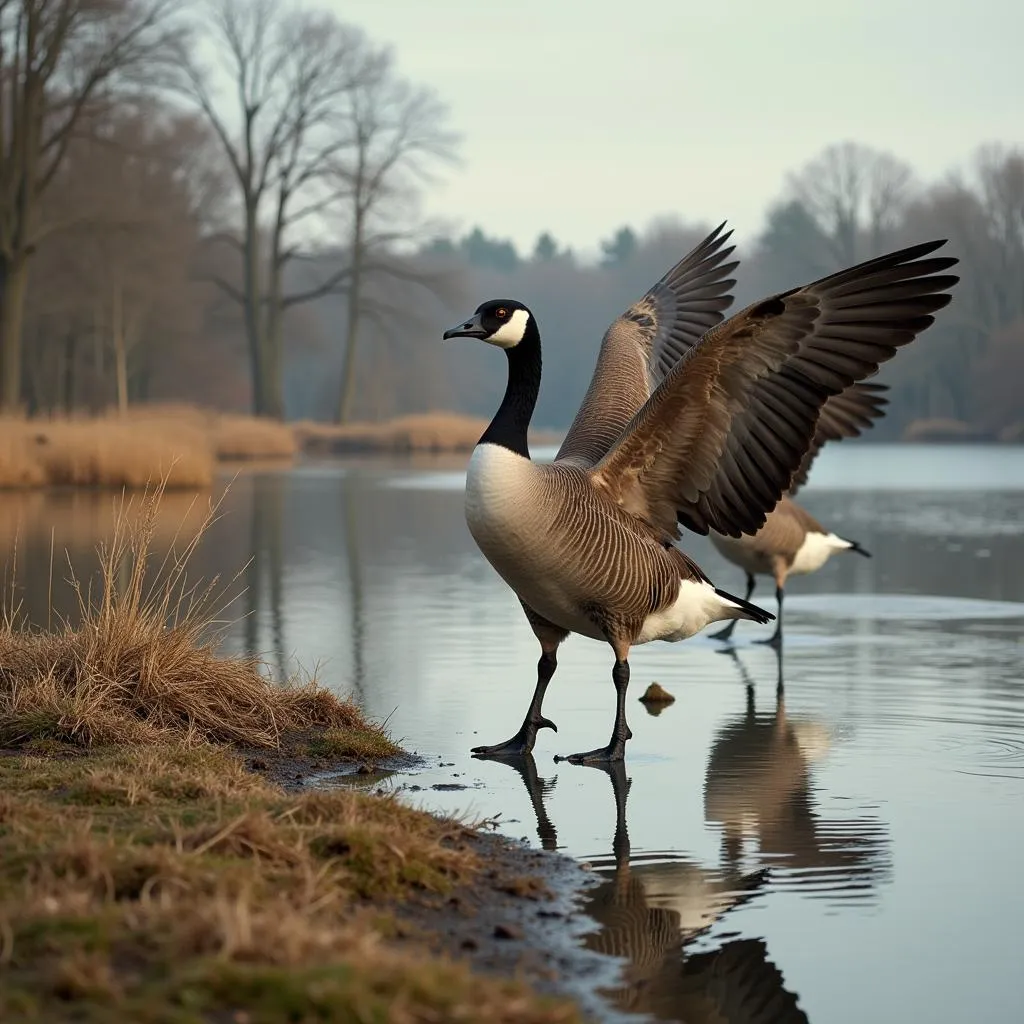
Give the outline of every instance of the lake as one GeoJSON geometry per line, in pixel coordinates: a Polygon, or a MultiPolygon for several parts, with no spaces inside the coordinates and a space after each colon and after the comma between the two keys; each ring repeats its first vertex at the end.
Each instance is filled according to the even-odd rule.
{"type": "MultiPolygon", "coordinates": [[[[756,1020],[849,1024],[911,1020],[1002,1024],[1019,1018],[1021,991],[1017,923],[1024,915],[1020,867],[1024,836],[1024,448],[882,446],[848,443],[826,448],[799,500],[831,529],[861,542],[875,557],[836,556],[821,572],[789,581],[783,654],[753,642],[773,628],[740,622],[730,647],[702,635],[681,644],[653,644],[633,650],[629,715],[633,736],[621,771],[553,763],[553,757],[605,742],[615,709],[608,647],[576,636],[563,645],[544,711],[560,728],[540,733],[533,760],[518,766],[471,759],[470,746],[503,740],[518,728],[534,686],[538,647],[515,598],[476,550],[462,517],[463,459],[370,461],[244,472],[232,481],[217,521],[201,546],[193,575],[235,577],[248,589],[228,610],[227,647],[262,652],[276,671],[315,670],[325,684],[360,701],[430,767],[386,782],[425,807],[489,818],[500,831],[587,861],[603,880],[587,897],[600,928],[587,942],[629,962],[609,1004],[667,1021],[751,1021],[749,1006],[769,1007],[756,1020]],[[651,681],[660,682],[677,700],[655,715],[636,700],[651,681]],[[715,986],[728,988],[737,1007],[712,1019],[706,1006],[715,986]]],[[[18,596],[28,616],[45,624],[48,602],[72,615],[65,554],[87,576],[93,547],[112,523],[111,496],[71,492],[0,496],[0,529],[10,551],[17,534],[18,596]]],[[[743,594],[743,575],[700,537],[683,544],[720,587],[743,594]]],[[[169,495],[163,520],[186,517],[190,498],[169,495]]],[[[775,612],[773,587],[762,578],[753,598],[775,612]]]]}

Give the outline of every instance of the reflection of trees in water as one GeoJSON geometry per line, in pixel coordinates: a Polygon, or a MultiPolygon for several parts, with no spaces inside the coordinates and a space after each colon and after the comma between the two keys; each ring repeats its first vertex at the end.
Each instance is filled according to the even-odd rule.
{"type": "Polygon", "coordinates": [[[347,574],[349,592],[350,632],[352,654],[351,685],[355,699],[363,704],[365,696],[365,628],[363,571],[359,535],[358,508],[361,496],[357,488],[357,479],[353,471],[348,472],[342,482],[342,504],[347,574]]]}
{"type": "MultiPolygon", "coordinates": [[[[752,898],[762,888],[768,873],[763,870],[745,874],[731,868],[722,873],[681,858],[655,863],[632,857],[625,810],[630,786],[623,762],[597,767],[609,776],[614,799],[616,820],[612,857],[592,859],[593,869],[605,880],[587,893],[584,909],[601,927],[583,940],[588,949],[625,959],[620,984],[605,994],[620,1011],[651,1014],[655,1019],[693,1024],[806,1024],[807,1017],[797,1006],[796,996],[785,989],[782,973],[767,959],[767,947],[761,939],[728,940],[712,951],[697,953],[686,948],[726,913],[752,898]]],[[[537,817],[538,833],[545,850],[556,847],[556,832],[543,803],[552,785],[539,778],[532,755],[503,761],[517,771],[526,786],[537,817]]]]}
{"type": "MultiPolygon", "coordinates": [[[[285,616],[284,567],[286,558],[291,559],[295,549],[291,536],[303,536],[303,523],[298,524],[296,533],[286,537],[284,507],[287,491],[293,484],[288,474],[255,474],[249,482],[250,559],[244,574],[246,590],[245,647],[249,653],[262,654],[264,611],[269,612],[270,644],[279,678],[286,675],[285,638],[285,616]]],[[[366,489],[359,486],[358,475],[350,471],[339,481],[337,518],[331,517],[329,531],[320,524],[317,535],[328,541],[341,535],[344,565],[340,573],[347,591],[344,602],[349,619],[348,630],[352,660],[350,683],[356,699],[362,701],[365,696],[366,611],[360,507],[365,501],[366,489]]],[[[323,551],[324,559],[337,559],[342,552],[337,548],[323,551]]],[[[314,502],[318,517],[324,516],[324,502],[314,502]]]]}
{"type": "Polygon", "coordinates": [[[705,777],[705,821],[722,827],[723,849],[727,864],[736,865],[742,860],[746,840],[757,840],[760,856],[791,872],[796,885],[826,890],[832,895],[873,893],[880,877],[887,874],[890,866],[887,828],[875,818],[823,820],[814,808],[811,774],[812,765],[829,750],[830,735],[822,723],[805,717],[786,716],[781,652],[777,651],[776,707],[773,714],[756,713],[754,683],[735,650],[722,651],[733,659],[746,686],[746,712],[725,724],[717,733],[711,747],[705,777]]]}
{"type": "Polygon", "coordinates": [[[269,613],[270,645],[278,680],[287,676],[285,653],[284,617],[284,567],[283,538],[285,489],[290,480],[284,474],[254,474],[249,478],[250,522],[250,559],[243,574],[246,607],[245,624],[245,643],[247,652],[254,655],[262,655],[262,612],[264,603],[269,613]]]}

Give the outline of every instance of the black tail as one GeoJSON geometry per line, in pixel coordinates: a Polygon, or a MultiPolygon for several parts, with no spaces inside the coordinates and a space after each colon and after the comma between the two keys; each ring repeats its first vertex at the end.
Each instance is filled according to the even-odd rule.
{"type": "Polygon", "coordinates": [[[775,619],[775,615],[752,603],[718,588],[715,588],[716,595],[736,604],[746,612],[750,619],[761,624],[764,624],[775,619]]]}
{"type": "Polygon", "coordinates": [[[851,545],[850,549],[848,550],[869,558],[873,556],[856,541],[850,541],[846,538],[851,545]]]}

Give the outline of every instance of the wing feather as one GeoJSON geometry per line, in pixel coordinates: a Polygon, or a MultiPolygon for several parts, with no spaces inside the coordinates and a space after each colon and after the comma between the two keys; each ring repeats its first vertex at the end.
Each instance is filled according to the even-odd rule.
{"type": "Polygon", "coordinates": [[[738,265],[738,261],[725,262],[735,246],[723,247],[732,231],[722,234],[724,222],[703,240],[643,296],[611,324],[606,330],[591,383],[556,457],[589,468],[605,454],[634,414],[640,409],[663,378],[708,330],[721,322],[734,297],[728,293],[736,281],[728,276],[738,265]]]}
{"type": "Polygon", "coordinates": [[[812,463],[823,446],[829,441],[835,441],[858,436],[873,425],[874,421],[884,416],[888,399],[883,396],[888,389],[887,385],[867,382],[857,382],[846,390],[828,399],[821,411],[813,440],[793,477],[788,492],[792,496],[806,483],[812,463]]]}
{"type": "Polygon", "coordinates": [[[868,413],[850,411],[872,392],[870,386],[833,406],[835,413],[821,413],[826,404],[878,370],[878,366],[934,322],[933,313],[947,305],[958,277],[944,273],[958,262],[955,258],[928,256],[946,242],[938,241],[914,246],[861,264],[802,287],[761,300],[711,330],[674,365],[589,474],[593,485],[667,537],[679,537],[678,524],[704,535],[711,529],[733,537],[758,531],[784,492],[805,472],[819,447],[868,413]]]}

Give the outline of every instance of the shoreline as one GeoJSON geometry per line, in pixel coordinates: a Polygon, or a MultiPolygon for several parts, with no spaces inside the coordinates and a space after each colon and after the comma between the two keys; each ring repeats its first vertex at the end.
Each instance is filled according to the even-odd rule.
{"type": "MultiPolygon", "coordinates": [[[[269,1023],[288,1019],[249,1000],[247,982],[267,971],[263,984],[288,988],[311,968],[303,957],[281,966],[260,941],[237,959],[228,953],[230,986],[205,976],[224,967],[224,950],[177,948],[173,968],[148,951],[155,939],[134,919],[154,912],[149,900],[176,899],[163,885],[172,878],[209,889],[203,900],[213,899],[240,874],[290,891],[293,881],[286,858],[299,856],[298,848],[277,840],[268,822],[297,817],[313,825],[308,849],[317,850],[325,835],[342,835],[332,821],[340,814],[352,830],[322,862],[345,873],[372,848],[375,860],[358,868],[357,883],[333,916],[312,912],[344,933],[356,929],[381,958],[398,957],[398,976],[374,987],[384,1006],[418,988],[421,972],[446,977],[445,993],[420,993],[425,1013],[455,1012],[448,1000],[485,1001],[508,1012],[487,1019],[542,1024],[575,1024],[600,1012],[602,1019],[619,1019],[598,994],[617,978],[618,961],[582,947],[581,937],[598,926],[579,908],[579,897],[598,880],[571,858],[408,807],[394,798],[302,783],[308,762],[282,751],[263,751],[274,763],[254,772],[248,764],[257,751],[211,745],[144,748],[131,744],[87,750],[49,740],[0,749],[0,878],[28,887],[25,896],[0,901],[0,1010],[8,1020],[37,1013],[44,1019],[162,1020],[169,991],[155,979],[168,971],[197,986],[205,1011],[191,1020],[220,1019],[220,1014],[269,1023]],[[372,827],[370,819],[396,804],[402,836],[385,816],[372,827]],[[355,837],[375,826],[380,832],[362,852],[355,837]],[[148,950],[125,959],[129,942],[148,950]],[[254,869],[252,846],[267,865],[254,869]],[[75,970],[83,974],[72,985],[66,978],[75,970]],[[389,849],[396,857],[389,865],[381,855],[389,849]],[[210,786],[224,806],[215,809],[210,786]]],[[[196,892],[167,907],[181,929],[203,912],[196,892]]],[[[246,913],[287,913],[296,909],[269,887],[246,913]]],[[[414,774],[418,759],[403,753],[373,763],[414,774]]],[[[345,954],[318,959],[319,970],[347,971],[345,954]]],[[[342,993],[333,1005],[342,1013],[349,1000],[342,993]]],[[[306,997],[290,993],[298,1010],[306,997]]]]}
{"type": "MultiPolygon", "coordinates": [[[[29,491],[56,488],[143,490],[161,476],[167,490],[207,490],[224,471],[289,467],[320,462],[370,459],[467,458],[487,424],[483,418],[445,411],[411,414],[376,422],[357,422],[341,425],[309,421],[279,421],[182,405],[134,405],[125,412],[30,418],[0,417],[0,491],[29,491]]],[[[864,443],[1014,447],[1024,441],[1024,427],[995,433],[955,421],[937,420],[912,422],[898,441],[864,443]]],[[[536,428],[529,436],[532,446],[558,446],[565,432],[536,428]]]]}
{"type": "Polygon", "coordinates": [[[507,1024],[579,1024],[581,1004],[601,1005],[587,987],[612,980],[616,969],[573,938],[597,926],[575,906],[587,873],[570,859],[484,833],[479,825],[414,808],[395,793],[370,792],[368,786],[326,784],[332,772],[373,784],[382,772],[413,772],[425,760],[404,750],[355,705],[316,684],[274,683],[257,657],[220,655],[216,626],[226,593],[215,584],[203,588],[187,573],[189,557],[217,512],[213,504],[193,537],[162,561],[153,557],[163,485],[137,502],[123,498],[110,541],[100,546],[101,587],[80,589],[78,623],[31,629],[13,606],[0,617],[0,1018],[114,1024],[206,1024],[222,1020],[266,1024],[302,1019],[476,1020],[507,1024]]]}

